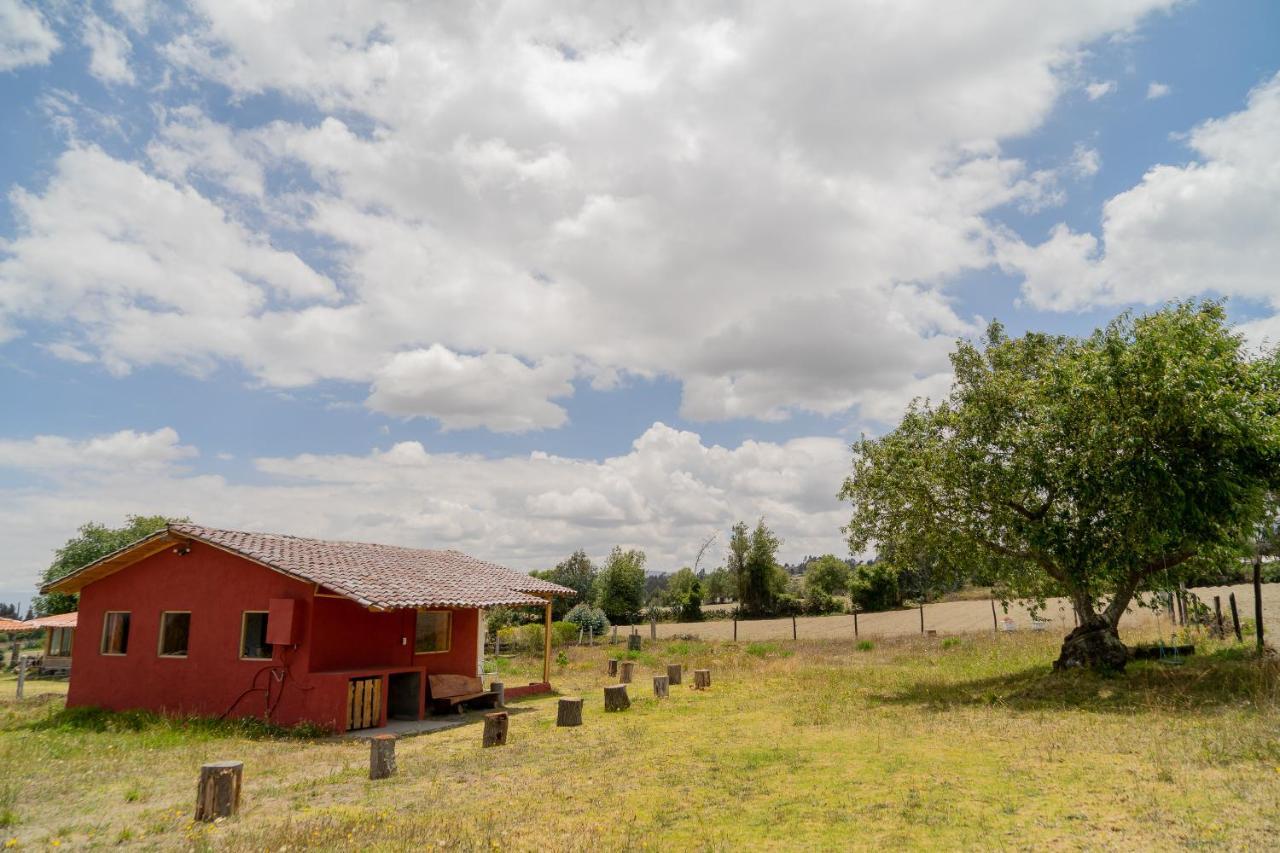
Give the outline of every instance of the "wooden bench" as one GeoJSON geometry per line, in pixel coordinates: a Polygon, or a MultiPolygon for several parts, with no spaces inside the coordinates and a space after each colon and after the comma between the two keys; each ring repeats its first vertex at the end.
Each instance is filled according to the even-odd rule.
{"type": "Polygon", "coordinates": [[[428,674],[428,700],[434,712],[439,713],[453,712],[461,713],[464,705],[477,707],[494,708],[497,703],[497,692],[484,690],[481,679],[477,677],[452,674],[428,674]]]}

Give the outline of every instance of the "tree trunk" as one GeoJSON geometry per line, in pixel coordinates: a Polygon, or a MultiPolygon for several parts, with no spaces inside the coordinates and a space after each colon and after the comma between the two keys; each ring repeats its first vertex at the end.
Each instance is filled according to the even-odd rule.
{"type": "Polygon", "coordinates": [[[235,815],[239,810],[242,780],[243,763],[236,761],[221,761],[202,765],[199,779],[195,821],[210,821],[235,815]]]}
{"type": "Polygon", "coordinates": [[[395,745],[397,740],[395,735],[384,734],[375,736],[370,739],[370,758],[369,779],[374,780],[388,778],[396,773],[395,745]]]}
{"type": "Polygon", "coordinates": [[[625,684],[618,684],[604,687],[604,703],[606,711],[623,711],[630,707],[630,703],[625,684]]]}
{"type": "Polygon", "coordinates": [[[670,685],[680,685],[682,682],[682,664],[668,664],[666,668],[668,680],[670,685]]]}
{"type": "Polygon", "coordinates": [[[484,718],[484,728],[482,738],[483,747],[506,745],[509,725],[509,714],[505,711],[487,713],[484,718]]]}
{"type": "Polygon", "coordinates": [[[633,674],[635,666],[634,661],[623,661],[620,666],[619,682],[624,684],[631,683],[633,679],[633,674]]]}
{"type": "Polygon", "coordinates": [[[667,698],[669,694],[669,684],[668,677],[664,675],[662,676],[653,676],[653,686],[655,697],[660,698],[667,698]]]}
{"type": "Polygon", "coordinates": [[[711,674],[709,669],[694,669],[694,688],[700,690],[705,689],[709,689],[711,685],[711,674]]]}
{"type": "Polygon", "coordinates": [[[607,674],[611,677],[616,677],[618,674],[618,670],[619,660],[610,658],[607,663],[607,674]]]}
{"type": "Polygon", "coordinates": [[[1092,613],[1086,614],[1080,613],[1080,625],[1070,632],[1064,640],[1059,657],[1053,665],[1054,671],[1082,667],[1087,667],[1096,671],[1123,671],[1128,659],[1128,651],[1119,638],[1117,628],[1107,619],[1092,613]]]}
{"type": "Polygon", "coordinates": [[[582,725],[583,699],[575,697],[563,697],[558,700],[557,713],[557,727],[573,727],[582,725]]]}

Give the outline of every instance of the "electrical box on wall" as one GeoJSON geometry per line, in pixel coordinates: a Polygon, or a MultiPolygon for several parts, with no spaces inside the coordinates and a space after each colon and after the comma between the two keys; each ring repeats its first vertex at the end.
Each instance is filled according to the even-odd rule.
{"type": "Polygon", "coordinates": [[[295,645],[301,642],[303,624],[303,614],[304,602],[298,599],[270,599],[269,610],[266,641],[275,645],[295,645]]]}

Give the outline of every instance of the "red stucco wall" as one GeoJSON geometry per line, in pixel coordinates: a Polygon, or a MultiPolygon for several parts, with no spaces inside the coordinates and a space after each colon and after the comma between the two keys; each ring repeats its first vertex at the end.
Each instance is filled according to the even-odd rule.
{"type": "Polygon", "coordinates": [[[323,671],[422,667],[427,672],[475,673],[478,610],[454,610],[450,652],[430,655],[413,655],[414,611],[374,613],[348,600],[313,596],[312,586],[202,543],[194,543],[185,557],[167,549],[87,586],[81,594],[68,705],[93,705],[115,710],[142,708],[171,713],[217,716],[232,708],[232,716],[263,715],[268,698],[263,690],[244,691],[270,684],[273,721],[287,725],[306,720],[341,730],[346,724],[346,676],[324,675],[323,671]],[[293,598],[303,600],[301,640],[295,649],[276,647],[273,661],[243,661],[239,659],[241,619],[244,610],[266,610],[271,598],[293,598]],[[158,655],[160,616],[166,609],[192,612],[188,657],[164,659],[158,655]],[[100,652],[104,613],[115,609],[131,612],[128,652],[123,656],[106,656],[100,652]]]}

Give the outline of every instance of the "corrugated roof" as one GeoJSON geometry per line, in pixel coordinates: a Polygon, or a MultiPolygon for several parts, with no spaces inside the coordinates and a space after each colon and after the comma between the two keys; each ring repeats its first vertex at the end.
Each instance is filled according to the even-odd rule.
{"type": "MultiPolygon", "coordinates": [[[[545,603],[541,596],[576,595],[573,590],[452,550],[430,550],[367,543],[321,540],[278,534],[228,530],[183,523],[169,525],[165,539],[200,541],[284,573],[314,583],[370,607],[393,609],[433,606],[478,607],[533,605],[545,603]]],[[[130,563],[128,550],[137,547],[144,556],[154,552],[157,544],[154,535],[46,586],[45,591],[76,591],[90,581],[130,563]]]]}

